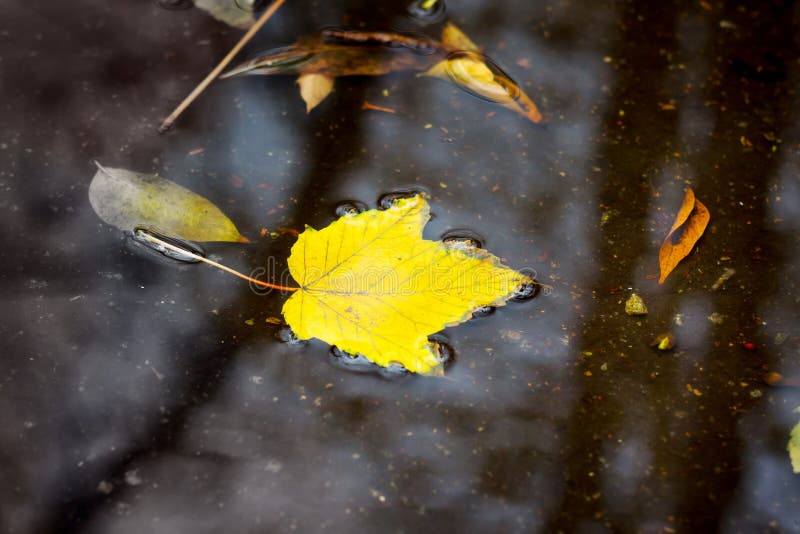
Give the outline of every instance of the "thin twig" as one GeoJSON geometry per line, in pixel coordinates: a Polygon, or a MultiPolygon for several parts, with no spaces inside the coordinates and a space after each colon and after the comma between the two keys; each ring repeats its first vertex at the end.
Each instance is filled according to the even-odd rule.
{"type": "Polygon", "coordinates": [[[260,286],[273,289],[292,292],[301,289],[297,287],[283,286],[266,282],[250,277],[231,268],[182,248],[173,245],[149,233],[142,233],[141,237],[161,246],[178,253],[188,256],[197,261],[203,262],[238,277],[260,286]]]}
{"type": "Polygon", "coordinates": [[[221,72],[252,37],[266,22],[283,3],[285,0],[274,0],[258,20],[222,60],[206,77],[175,109],[162,123],[159,128],[159,132],[164,132],[170,128],[178,117],[221,72]]]}

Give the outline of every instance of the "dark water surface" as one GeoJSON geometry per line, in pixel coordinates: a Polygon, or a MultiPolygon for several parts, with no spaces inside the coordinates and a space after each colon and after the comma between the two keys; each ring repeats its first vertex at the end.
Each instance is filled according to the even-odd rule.
{"type": "MultiPolygon", "coordinates": [[[[785,447],[800,404],[800,102],[797,97],[800,6],[794,3],[530,1],[452,2],[447,15],[508,72],[553,120],[544,128],[440,81],[406,75],[338,80],[334,93],[308,116],[291,77],[250,77],[214,83],[165,136],[155,133],[158,123],[242,35],[197,9],[168,11],[149,1],[3,1],[0,22],[0,212],[3,226],[0,385],[0,526],[3,532],[150,532],[384,531],[541,532],[800,531],[800,475],[793,475],[785,447]],[[269,317],[279,316],[284,296],[255,294],[241,281],[202,265],[178,265],[143,254],[95,216],[86,197],[95,157],[105,165],[163,174],[219,204],[254,245],[205,245],[206,253],[241,271],[284,262],[294,237],[258,238],[260,229],[324,227],[344,199],[374,205],[383,193],[414,186],[428,190],[434,218],[425,229],[430,239],[461,227],[483,236],[486,247],[516,268],[530,267],[552,290],[444,332],[458,355],[447,380],[415,377],[392,381],[332,366],[327,345],[314,341],[302,347],[279,342],[269,317]],[[696,249],[660,287],[657,252],[688,185],[709,208],[712,222],[696,249]],[[645,318],[625,315],[623,303],[634,290],[651,310],[645,318]],[[648,346],[657,334],[669,331],[676,336],[676,350],[662,353],[648,346]],[[796,386],[768,386],[762,377],[777,372],[796,386]],[[360,109],[363,100],[398,110],[394,115],[360,109]],[[727,267],[736,273],[716,290],[711,288],[727,267]]],[[[413,28],[403,2],[287,2],[246,50],[273,48],[324,27],[413,28]]],[[[441,24],[421,29],[438,39],[441,24]]]]}

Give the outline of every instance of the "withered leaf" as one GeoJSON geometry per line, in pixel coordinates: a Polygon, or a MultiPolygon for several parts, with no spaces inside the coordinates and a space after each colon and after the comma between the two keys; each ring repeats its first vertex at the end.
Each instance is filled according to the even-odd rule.
{"type": "Polygon", "coordinates": [[[710,214],[708,210],[695,196],[693,191],[690,187],[686,192],[683,202],[677,215],[675,221],[661,246],[659,254],[660,274],[659,284],[662,284],[667,277],[682,259],[686,257],[703,234],[710,219],[710,214]]]}
{"type": "Polygon", "coordinates": [[[413,71],[451,81],[470,94],[497,103],[522,115],[536,123],[542,122],[543,117],[533,102],[511,78],[494,65],[462,31],[451,23],[445,26],[440,42],[421,34],[329,29],[300,39],[292,45],[263,53],[241,64],[220,76],[224,78],[246,74],[267,75],[280,74],[297,76],[303,98],[309,112],[329,94],[336,78],[347,76],[377,76],[396,72],[413,71]]]}
{"type": "Polygon", "coordinates": [[[307,113],[309,112],[328,96],[328,94],[333,90],[334,78],[323,74],[313,73],[300,75],[296,82],[300,87],[301,96],[306,104],[307,109],[307,113]]]}

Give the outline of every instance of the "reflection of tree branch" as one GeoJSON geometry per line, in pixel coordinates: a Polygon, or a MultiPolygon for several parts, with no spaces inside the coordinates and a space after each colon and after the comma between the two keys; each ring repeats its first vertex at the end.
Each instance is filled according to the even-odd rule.
{"type": "MultiPolygon", "coordinates": [[[[572,416],[568,437],[567,489],[557,517],[551,517],[550,527],[571,529],[593,516],[626,525],[654,519],[652,512],[660,509],[651,501],[665,495],[676,502],[663,510],[676,517],[676,530],[716,530],[740,481],[741,449],[736,439],[739,414],[754,402],[749,396],[730,391],[727,381],[757,383],[761,370],[761,361],[740,358],[732,341],[742,336],[754,340],[759,333],[755,321],[728,321],[711,329],[709,339],[684,358],[621,360],[608,347],[619,339],[631,339],[628,324],[605,321],[616,311],[617,297],[596,300],[581,345],[595,354],[578,368],[593,375],[585,380],[582,401],[572,416]],[[689,381],[687,357],[702,363],[702,398],[675,394],[689,381]],[[612,498],[627,482],[651,497],[629,506],[612,498]],[[631,473],[622,473],[614,460],[625,454],[626,442],[636,443],[631,473]],[[615,374],[599,372],[595,365],[610,358],[618,361],[615,374]],[[687,413],[682,419],[674,417],[679,410],[687,413]],[[607,477],[586,476],[606,472],[607,477]]],[[[764,225],[766,189],[779,161],[768,153],[750,152],[744,161],[739,137],[743,132],[741,122],[752,122],[754,112],[777,136],[797,119],[785,111],[790,107],[784,52],[794,50],[791,3],[775,4],[753,13],[742,12],[737,6],[728,6],[716,17],[708,15],[709,49],[701,49],[707,90],[702,99],[715,105],[714,127],[704,151],[693,154],[688,140],[677,136],[675,118],[655,111],[673,66],[657,52],[677,53],[675,21],[686,15],[639,3],[636,14],[649,21],[645,36],[638,22],[625,19],[620,22],[625,31],[611,57],[624,59],[629,67],[620,67],[607,123],[606,144],[601,148],[613,171],[600,201],[609,206],[648,206],[651,192],[636,183],[639,178],[674,158],[671,146],[687,156],[700,179],[698,187],[717,208],[710,206],[715,233],[702,244],[708,262],[727,255],[747,274],[748,296],[718,291],[702,293],[714,309],[729,308],[740,318],[756,317],[770,298],[783,253],[770,245],[764,225]],[[743,255],[759,246],[771,261],[753,262],[743,255]],[[746,206],[748,224],[730,212],[728,206],[746,206]],[[740,30],[733,32],[717,23],[717,18],[737,24],[740,30]],[[771,75],[760,75],[763,60],[771,75]],[[717,58],[723,58],[724,71],[719,72],[717,58]],[[654,46],[649,36],[660,36],[654,46]]],[[[636,281],[636,266],[651,248],[638,220],[616,218],[604,226],[598,238],[599,262],[606,284],[624,286],[636,281]]],[[[686,297],[681,295],[664,295],[652,315],[672,316],[686,297]]],[[[616,350],[629,350],[616,342],[616,350]]]]}
{"type": "MultiPolygon", "coordinates": [[[[669,59],[658,55],[658,48],[670,50],[676,47],[674,26],[679,12],[673,12],[651,3],[638,3],[635,10],[621,10],[619,25],[623,30],[609,56],[622,60],[611,85],[614,89],[605,122],[603,142],[597,147],[597,158],[608,162],[607,180],[597,202],[609,206],[638,206],[643,214],[650,203],[650,189],[639,187],[640,177],[669,157],[677,125],[674,115],[653,114],[670,73],[669,59]],[[648,22],[646,33],[637,17],[644,17],[648,22]],[[660,36],[655,47],[652,35],[660,36]],[[625,109],[624,120],[618,113],[625,109]],[[639,136],[647,138],[640,142],[639,136]]],[[[547,530],[579,530],[582,522],[606,514],[609,503],[595,497],[612,492],[598,475],[607,469],[602,460],[616,444],[607,445],[608,436],[625,436],[634,430],[629,427],[642,424],[643,410],[631,408],[631,397],[635,388],[647,382],[648,367],[641,362],[626,375],[602,372],[594,366],[607,360],[601,354],[617,359],[616,352],[609,350],[609,340],[624,338],[626,325],[620,322],[610,323],[606,320],[618,311],[616,297],[593,301],[587,316],[591,317],[583,327],[582,347],[595,353],[593,358],[582,362],[572,379],[583,386],[583,395],[572,414],[566,434],[567,444],[564,456],[567,485],[559,507],[554,508],[547,530]]],[[[601,226],[596,239],[597,265],[602,274],[604,284],[626,285],[635,278],[634,270],[648,250],[649,238],[637,219],[618,217],[601,226]]],[[[659,444],[646,441],[646,445],[655,447],[659,444]]],[[[643,441],[652,437],[643,435],[643,441]]]]}
{"type": "MultiPolygon", "coordinates": [[[[771,308],[780,273],[794,258],[786,258],[779,239],[771,239],[766,225],[770,183],[778,172],[779,159],[768,151],[744,152],[741,141],[743,120],[749,123],[764,124],[780,139],[781,133],[798,123],[791,106],[793,85],[786,72],[796,57],[794,4],[790,2],[774,2],[743,10],[741,6],[724,3],[718,20],[733,22],[741,29],[733,31],[714,20],[708,40],[712,47],[704,52],[709,82],[717,73],[718,58],[723,58],[721,80],[706,85],[705,101],[716,102],[714,128],[706,151],[697,156],[699,172],[710,191],[719,192],[717,198],[726,199],[718,206],[719,220],[715,224],[714,240],[706,240],[705,253],[714,259],[728,255],[739,272],[746,272],[748,291],[745,295],[722,291],[710,291],[709,297],[714,309],[731,309],[740,318],[758,317],[765,308],[771,308]],[[752,261],[749,253],[759,248],[770,261],[752,261]],[[729,212],[729,206],[743,206],[747,214],[746,219],[729,212]],[[730,187],[731,183],[749,185],[745,187],[730,187]]],[[[738,344],[730,342],[743,336],[751,341],[759,337],[760,324],[755,320],[729,320],[713,329],[709,345],[709,359],[706,373],[713,386],[712,395],[705,396],[692,433],[696,436],[688,451],[692,459],[692,469],[687,471],[675,516],[689,519],[692,525],[715,530],[731,511],[727,508],[740,482],[743,461],[738,436],[740,414],[757,403],[752,396],[731,394],[725,386],[731,374],[736,382],[759,383],[765,362],[757,353],[741,359],[738,344]],[[703,510],[702,517],[696,518],[697,510],[703,510]],[[710,347],[730,347],[721,350],[710,347]]]]}

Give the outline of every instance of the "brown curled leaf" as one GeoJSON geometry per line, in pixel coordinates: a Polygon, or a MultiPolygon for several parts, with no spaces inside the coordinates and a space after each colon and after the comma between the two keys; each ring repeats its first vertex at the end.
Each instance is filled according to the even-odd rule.
{"type": "Polygon", "coordinates": [[[661,246],[659,254],[660,275],[659,284],[662,284],[667,277],[678,264],[684,258],[690,253],[696,243],[703,234],[710,219],[710,214],[707,208],[696,198],[692,189],[687,189],[684,199],[673,225],[661,246]]]}

